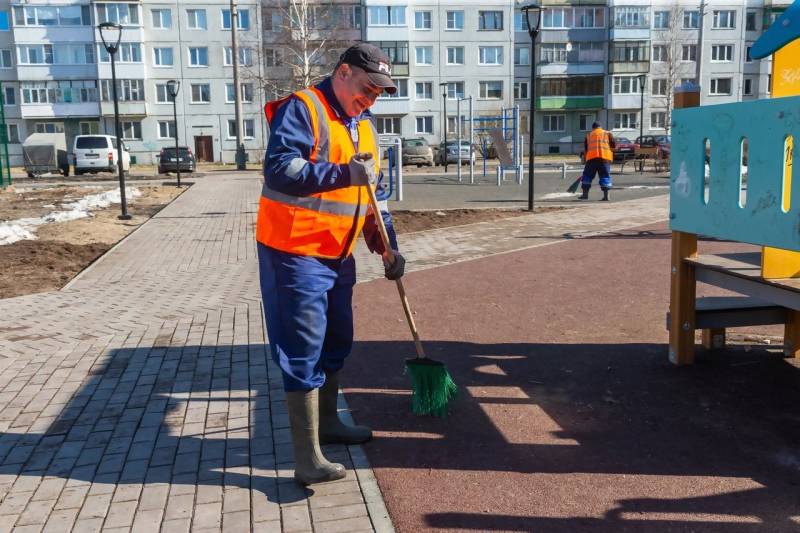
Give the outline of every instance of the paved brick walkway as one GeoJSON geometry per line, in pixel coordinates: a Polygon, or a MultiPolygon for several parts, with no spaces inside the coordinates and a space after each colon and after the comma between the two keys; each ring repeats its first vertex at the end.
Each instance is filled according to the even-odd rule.
{"type": "MultiPolygon", "coordinates": [[[[328,446],[326,455],[348,466],[348,478],[304,492],[291,478],[293,469],[284,394],[279,371],[268,358],[260,304],[253,233],[260,179],[254,174],[220,174],[203,179],[61,291],[0,300],[0,529],[30,531],[185,531],[189,530],[330,531],[392,531],[392,526],[362,447],[328,446]]],[[[666,196],[628,202],[593,205],[577,209],[403,236],[400,241],[412,271],[592,234],[666,219],[666,196]]],[[[373,256],[359,258],[359,281],[382,276],[380,262],[373,256]]]]}

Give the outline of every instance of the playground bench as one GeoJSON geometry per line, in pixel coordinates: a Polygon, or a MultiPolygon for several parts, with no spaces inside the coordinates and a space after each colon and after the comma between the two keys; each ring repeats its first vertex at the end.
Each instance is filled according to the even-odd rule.
{"type": "Polygon", "coordinates": [[[638,167],[638,172],[644,172],[644,167],[647,161],[652,163],[654,172],[658,172],[669,168],[669,159],[664,158],[659,147],[641,147],[636,148],[634,158],[623,160],[622,164],[620,168],[620,172],[623,172],[626,164],[630,161],[634,166],[634,171],[638,167]]]}

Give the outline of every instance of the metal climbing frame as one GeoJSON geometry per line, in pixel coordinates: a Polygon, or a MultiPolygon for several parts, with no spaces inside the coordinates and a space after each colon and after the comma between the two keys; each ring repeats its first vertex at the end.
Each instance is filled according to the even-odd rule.
{"type": "MultiPolygon", "coordinates": [[[[518,184],[522,184],[522,165],[521,136],[519,128],[519,106],[509,108],[503,107],[500,115],[481,117],[470,117],[472,131],[481,136],[483,163],[483,176],[486,177],[486,161],[488,153],[487,140],[485,134],[489,134],[493,131],[499,131],[502,139],[511,157],[505,163],[501,160],[497,168],[497,186],[501,185],[505,178],[505,171],[513,171],[518,184]],[[477,122],[478,126],[474,127],[477,122]]],[[[498,157],[500,149],[498,149],[498,157]]]]}

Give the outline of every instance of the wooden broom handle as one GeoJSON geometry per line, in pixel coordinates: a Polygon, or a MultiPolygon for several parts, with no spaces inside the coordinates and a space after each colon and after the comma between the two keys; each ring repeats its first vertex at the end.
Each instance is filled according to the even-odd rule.
{"type": "MultiPolygon", "coordinates": [[[[386,256],[391,263],[394,259],[390,241],[388,235],[378,204],[373,185],[368,184],[367,187],[369,198],[369,203],[374,215],[383,244],[386,251],[386,256]]],[[[426,358],[420,339],[411,311],[401,278],[395,280],[406,319],[413,337],[418,358],[426,358]]]]}

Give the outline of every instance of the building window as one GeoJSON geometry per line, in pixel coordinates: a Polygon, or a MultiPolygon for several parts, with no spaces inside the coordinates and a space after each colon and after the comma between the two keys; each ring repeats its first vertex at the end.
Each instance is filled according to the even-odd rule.
{"type": "MultiPolygon", "coordinates": [[[[141,48],[141,43],[129,43],[122,42],[119,46],[115,59],[115,63],[142,63],[141,48]]],[[[106,63],[110,62],[110,57],[105,47],[101,44],[99,49],[100,53],[100,61],[106,63]]]]}
{"type": "Polygon", "coordinates": [[[566,63],[568,60],[568,53],[566,47],[566,43],[542,43],[541,46],[540,61],[543,63],[566,63]]]}
{"type": "MultiPolygon", "coordinates": [[[[245,31],[249,30],[250,25],[249,10],[238,8],[238,14],[237,29],[245,31]]],[[[221,9],[222,21],[222,30],[231,30],[231,13],[230,9],[221,9]]]]}
{"type": "MultiPolygon", "coordinates": [[[[239,58],[238,62],[240,66],[252,66],[252,49],[248,47],[240,47],[237,49],[239,58]]],[[[233,63],[232,58],[232,47],[224,47],[224,53],[223,62],[224,66],[232,66],[233,63]]]]}
{"type": "Polygon", "coordinates": [[[605,81],[603,76],[572,76],[561,78],[541,78],[537,80],[537,94],[542,97],[589,96],[602,96],[604,92],[605,81]]]}
{"type": "Polygon", "coordinates": [[[167,138],[174,138],[176,135],[176,123],[173,121],[158,121],[158,138],[164,139],[167,138]]]}
{"type": "Polygon", "coordinates": [[[13,68],[13,55],[12,50],[8,49],[0,50],[0,68],[13,68]]]}
{"type": "Polygon", "coordinates": [[[746,31],[757,31],[757,11],[748,10],[746,13],[746,31]]]}
{"type": "Polygon", "coordinates": [[[459,31],[463,30],[464,26],[464,11],[446,11],[446,29],[453,31],[459,31]]]}
{"type": "Polygon", "coordinates": [[[652,60],[655,62],[665,62],[668,60],[667,49],[666,45],[654,45],[653,47],[652,60]]]}
{"type": "Polygon", "coordinates": [[[565,130],[566,116],[562,114],[544,114],[543,117],[543,132],[564,132],[565,130]]]}
{"type": "Polygon", "coordinates": [[[640,94],[640,76],[613,76],[613,94],[640,94]]]}
{"type": "Polygon", "coordinates": [[[521,99],[529,99],[529,82],[514,82],[514,100],[521,99]]]}
{"type": "Polygon", "coordinates": [[[595,122],[596,118],[596,114],[579,114],[579,131],[591,131],[591,125],[595,122]]]}
{"type": "Polygon", "coordinates": [[[373,26],[406,26],[405,15],[405,6],[368,6],[367,11],[368,21],[368,25],[373,26]]]}
{"type": "MultiPolygon", "coordinates": [[[[117,79],[117,96],[119,101],[145,101],[144,86],[144,80],[138,79],[117,79]]],[[[101,81],[101,97],[103,101],[113,101],[113,93],[111,85],[111,80],[105,79],[101,81]]]]}
{"type": "Polygon", "coordinates": [[[746,63],[750,63],[754,60],[752,60],[751,51],[752,45],[747,45],[745,49],[745,61],[746,63]]]}
{"type": "Polygon", "coordinates": [[[34,129],[36,133],[64,133],[64,127],[63,123],[59,122],[39,122],[35,124],[34,129]]]}
{"type": "Polygon", "coordinates": [[[503,47],[499,46],[491,46],[487,47],[481,46],[479,49],[479,65],[503,65],[503,47]]]}
{"type": "Polygon", "coordinates": [[[464,47],[447,47],[447,65],[464,65],[464,47]]]}
{"type": "Polygon", "coordinates": [[[60,6],[44,5],[36,6],[32,5],[18,6],[13,6],[15,26],[91,26],[91,20],[90,5],[82,5],[60,6]]]}
{"type": "Polygon", "coordinates": [[[743,81],[743,95],[747,96],[751,96],[753,93],[752,86],[753,88],[753,79],[751,78],[745,78],[743,81]]]}
{"type": "Polygon", "coordinates": [[[731,95],[732,78],[712,78],[711,81],[709,95],[731,95]]]}
{"type": "Polygon", "coordinates": [[[139,26],[138,5],[134,3],[97,3],[97,8],[98,18],[99,22],[113,22],[125,26],[139,26]]]}
{"type": "Polygon", "coordinates": [[[666,129],[666,112],[660,111],[658,112],[651,112],[650,121],[650,129],[666,129]]]}
{"type": "Polygon", "coordinates": [[[415,48],[415,56],[417,65],[428,66],[432,65],[433,47],[429,46],[419,46],[415,48]]]}
{"type": "Polygon", "coordinates": [[[141,121],[125,121],[120,123],[122,131],[122,139],[127,140],[141,140],[142,138],[141,121]]]}
{"type": "Polygon", "coordinates": [[[432,11],[415,11],[415,30],[432,30],[432,11]]]}
{"type": "Polygon", "coordinates": [[[187,25],[188,29],[205,30],[207,29],[207,24],[206,9],[187,9],[187,25]]]}
{"type": "Polygon", "coordinates": [[[208,59],[208,47],[189,47],[189,58],[190,66],[201,67],[205,67],[209,66],[208,59]]]}
{"type": "Polygon", "coordinates": [[[656,29],[668,29],[670,26],[670,11],[655,11],[653,17],[653,27],[656,29]]]}
{"type": "Polygon", "coordinates": [[[525,66],[530,65],[530,48],[526,47],[516,47],[514,51],[514,64],[518,66],[525,66]]]}
{"type": "Polygon", "coordinates": [[[386,134],[401,135],[401,117],[377,117],[377,130],[378,134],[386,134]]]}
{"type": "Polygon", "coordinates": [[[479,23],[478,30],[497,31],[503,29],[503,11],[479,11],[479,23]]]}
{"type": "Polygon", "coordinates": [[[727,44],[723,45],[712,45],[712,56],[711,60],[717,62],[731,62],[733,54],[733,45],[727,44]]]}
{"type": "Polygon", "coordinates": [[[649,28],[649,7],[626,6],[622,7],[613,7],[614,27],[619,28],[649,28]]]}
{"type": "Polygon", "coordinates": [[[433,97],[433,82],[416,82],[415,87],[415,98],[418,100],[431,100],[433,97]]]}
{"type": "Polygon", "coordinates": [[[61,103],[82,103],[98,101],[97,80],[60,80],[62,81],[21,82],[22,104],[61,103]]]}
{"type": "Polygon", "coordinates": [[[416,134],[433,134],[433,116],[417,116],[415,120],[416,128],[416,134]]]}
{"type": "Polygon", "coordinates": [[[519,11],[515,11],[514,16],[514,30],[517,32],[527,32],[528,28],[527,25],[527,21],[524,13],[519,11]]]}
{"type": "Polygon", "coordinates": [[[735,28],[735,10],[715,10],[713,13],[713,28],[718,29],[731,29],[735,28]]]}
{"type": "Polygon", "coordinates": [[[156,103],[169,103],[173,102],[173,98],[169,93],[168,86],[165,84],[156,84],[156,103]]]}
{"type": "MultiPolygon", "coordinates": [[[[240,83],[241,93],[241,101],[246,103],[253,102],[253,83],[240,83]]],[[[231,82],[226,85],[226,103],[235,103],[234,85],[231,82]]]]}
{"type": "Polygon", "coordinates": [[[649,60],[649,53],[650,47],[648,41],[617,41],[612,43],[610,61],[615,62],[640,62],[649,60]]]}
{"type": "Polygon", "coordinates": [[[667,87],[668,79],[653,79],[651,82],[651,92],[653,96],[667,96],[667,87]]]}
{"type": "Polygon", "coordinates": [[[683,18],[683,29],[698,29],[700,17],[699,16],[699,11],[695,10],[690,10],[688,11],[684,11],[683,18]]]}
{"type": "Polygon", "coordinates": [[[99,122],[95,121],[85,121],[79,122],[79,131],[81,135],[90,135],[99,134],[99,122]]]}
{"type": "Polygon", "coordinates": [[[20,143],[19,136],[19,128],[17,124],[7,124],[7,141],[10,143],[20,143]]]}
{"type": "Polygon", "coordinates": [[[409,58],[408,41],[379,41],[373,43],[388,55],[391,61],[394,66],[399,65],[409,65],[409,58]]]}
{"type": "Polygon", "coordinates": [[[170,29],[172,26],[171,13],[171,9],[152,9],[151,12],[152,20],[152,24],[154,29],[170,29]]]}
{"type": "Polygon", "coordinates": [[[387,92],[382,92],[379,98],[383,99],[402,98],[408,98],[408,78],[394,78],[393,80],[397,88],[396,92],[394,94],[390,94],[387,92]]]}
{"type": "Polygon", "coordinates": [[[502,81],[479,81],[480,91],[480,98],[485,99],[502,99],[502,81]]]}
{"type": "Polygon", "coordinates": [[[174,62],[173,57],[173,50],[170,46],[165,48],[154,48],[154,66],[173,66],[174,62]]]}
{"type": "Polygon", "coordinates": [[[16,105],[16,91],[14,87],[4,87],[4,105],[9,106],[16,105]]]}
{"type": "Polygon", "coordinates": [[[210,95],[210,84],[191,84],[191,103],[210,103],[211,100],[210,95]]]}
{"type": "Polygon", "coordinates": [[[634,112],[623,112],[621,113],[614,113],[614,129],[636,129],[638,124],[638,113],[634,112]]]}
{"type": "Polygon", "coordinates": [[[549,7],[542,12],[542,27],[548,29],[592,28],[601,28],[605,27],[604,20],[604,8],[582,7],[570,8],[572,7],[562,8],[555,7],[551,8],[549,7]]]}
{"type": "Polygon", "coordinates": [[[278,67],[282,65],[280,50],[276,48],[264,48],[265,66],[268,67],[278,67]]]}
{"type": "Polygon", "coordinates": [[[453,99],[457,99],[464,98],[465,94],[464,85],[465,87],[463,80],[458,82],[447,82],[447,98],[452,100],[453,99]]]}
{"type": "Polygon", "coordinates": [[[696,61],[696,53],[697,49],[696,45],[692,44],[693,45],[682,45],[682,52],[681,61],[696,61]]]}

